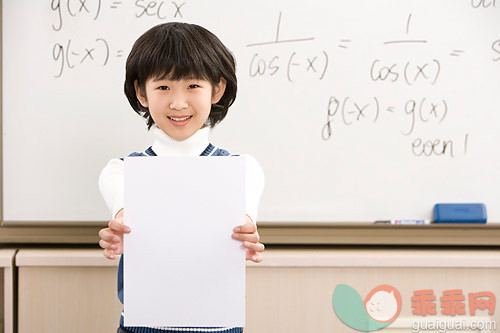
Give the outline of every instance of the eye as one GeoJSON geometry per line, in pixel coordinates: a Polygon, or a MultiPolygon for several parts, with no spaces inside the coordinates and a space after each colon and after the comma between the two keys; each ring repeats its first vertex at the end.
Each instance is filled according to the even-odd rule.
{"type": "Polygon", "coordinates": [[[161,90],[169,90],[171,89],[167,86],[163,85],[161,86],[159,86],[158,89],[161,90]]]}
{"type": "Polygon", "coordinates": [[[191,86],[190,84],[188,88],[192,89],[200,87],[198,84],[191,84],[191,86]]]}

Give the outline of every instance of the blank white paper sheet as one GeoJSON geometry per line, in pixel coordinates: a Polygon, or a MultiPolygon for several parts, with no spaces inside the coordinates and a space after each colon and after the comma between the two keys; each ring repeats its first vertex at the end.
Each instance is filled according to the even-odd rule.
{"type": "Polygon", "coordinates": [[[245,327],[245,251],[240,241],[232,239],[233,228],[245,222],[245,169],[244,157],[133,157],[125,158],[125,200],[124,223],[131,227],[131,233],[124,236],[124,326],[231,327],[245,327]]]}

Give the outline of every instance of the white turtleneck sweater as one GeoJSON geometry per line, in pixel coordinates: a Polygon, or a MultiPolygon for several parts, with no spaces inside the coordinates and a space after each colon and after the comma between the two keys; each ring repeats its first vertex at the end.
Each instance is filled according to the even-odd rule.
{"type": "MultiPolygon", "coordinates": [[[[179,141],[170,137],[157,127],[153,125],[153,130],[155,139],[151,149],[159,156],[199,156],[205,149],[209,143],[208,139],[210,128],[208,127],[199,130],[189,138],[183,141],[179,141]]],[[[99,187],[102,195],[113,217],[124,207],[124,162],[118,158],[110,160],[101,173],[99,179],[99,187]]],[[[245,157],[246,165],[245,185],[246,189],[246,214],[255,222],[257,221],[259,200],[264,186],[264,174],[259,164],[256,159],[249,155],[240,155],[245,157]]]]}

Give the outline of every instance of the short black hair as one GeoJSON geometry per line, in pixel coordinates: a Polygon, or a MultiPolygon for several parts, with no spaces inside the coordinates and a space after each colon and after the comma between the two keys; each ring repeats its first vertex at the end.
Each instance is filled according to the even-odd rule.
{"type": "Polygon", "coordinates": [[[213,128],[216,124],[223,120],[236,97],[237,87],[234,56],[213,33],[198,25],[178,22],[171,22],[155,26],[140,36],[134,44],[126,62],[126,77],[124,87],[125,94],[130,104],[136,113],[147,119],[148,131],[154,123],[148,108],[142,106],[137,97],[134,83],[137,79],[139,89],[145,89],[145,84],[148,79],[168,77],[173,80],[177,80],[185,78],[193,78],[207,80],[214,86],[220,82],[220,78],[224,78],[226,82],[225,92],[217,104],[213,104],[208,119],[208,125],[213,128]]]}

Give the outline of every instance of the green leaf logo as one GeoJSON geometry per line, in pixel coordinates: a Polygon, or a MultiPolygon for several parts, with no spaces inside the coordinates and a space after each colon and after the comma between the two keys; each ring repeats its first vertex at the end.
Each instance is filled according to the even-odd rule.
{"type": "Polygon", "coordinates": [[[397,318],[401,308],[401,297],[397,289],[389,285],[379,285],[372,290],[363,301],[357,291],[345,284],[339,284],[335,289],[333,296],[333,307],[336,314],[340,320],[350,327],[365,332],[377,331],[387,326],[397,318]]]}

